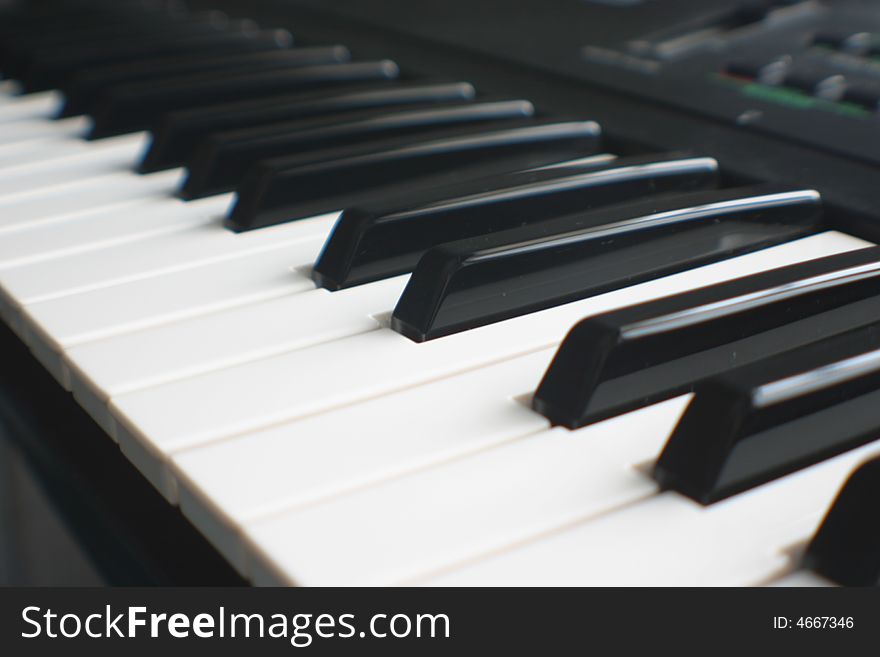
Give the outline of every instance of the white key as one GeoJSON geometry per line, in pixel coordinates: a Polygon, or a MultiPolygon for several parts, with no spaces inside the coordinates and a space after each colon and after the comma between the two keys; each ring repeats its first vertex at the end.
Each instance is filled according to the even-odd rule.
{"type": "MultiPolygon", "coordinates": [[[[552,349],[298,421],[175,455],[173,461],[174,475],[181,483],[180,507],[243,573],[247,566],[238,528],[246,521],[287,509],[312,504],[320,500],[548,429],[548,421],[512,398],[533,388],[553,355],[552,349]]],[[[123,449],[135,463],[141,463],[138,452],[130,453],[123,449]]],[[[175,481],[160,482],[162,490],[175,481]]]]}
{"type": "Polygon", "coordinates": [[[14,167],[18,158],[27,159],[33,151],[37,160],[44,156],[50,156],[55,152],[64,153],[69,147],[88,146],[88,142],[80,139],[50,139],[37,137],[23,141],[15,141],[8,143],[0,142],[0,168],[14,167]]]}
{"type": "Polygon", "coordinates": [[[130,148],[131,164],[136,164],[149,138],[148,133],[136,133],[93,142],[78,139],[60,140],[33,140],[0,146],[0,172],[9,172],[26,169],[49,162],[73,162],[75,157],[122,148],[130,148]]]}
{"type": "Polygon", "coordinates": [[[74,117],[56,121],[51,121],[41,118],[32,119],[24,116],[15,116],[5,120],[3,114],[4,108],[0,106],[0,145],[8,145],[33,141],[51,140],[59,142],[75,139],[79,140],[83,138],[90,128],[90,119],[83,117],[74,117]]]}
{"type": "Polygon", "coordinates": [[[54,223],[38,223],[7,232],[0,241],[0,270],[59,257],[131,242],[155,236],[184,230],[211,222],[219,226],[233,197],[232,193],[187,203],[168,197],[137,199],[122,209],[114,204],[106,208],[69,215],[54,223]]]}
{"type": "Polygon", "coordinates": [[[597,520],[581,524],[454,571],[417,583],[435,585],[473,585],[668,586],[743,586],[769,580],[792,569],[790,548],[811,536],[829,504],[854,467],[865,458],[880,452],[880,446],[875,442],[710,506],[704,507],[671,491],[597,520]]]}
{"type": "Polygon", "coordinates": [[[70,370],[76,395],[83,386],[106,402],[110,397],[205,372],[377,329],[382,325],[371,314],[393,304],[400,295],[408,279],[407,275],[332,293],[324,289],[316,289],[207,314],[141,331],[110,337],[71,348],[64,357],[70,370]]]}
{"type": "MultiPolygon", "coordinates": [[[[23,307],[16,306],[7,295],[2,295],[7,310],[12,308],[19,335],[30,347],[34,355],[67,390],[73,389],[73,382],[64,360],[65,350],[78,344],[157,326],[235,306],[314,289],[314,284],[304,273],[290,268],[288,263],[313,259],[324,240],[320,237],[300,241],[184,270],[149,277],[123,284],[93,290],[23,307]]],[[[75,391],[80,403],[115,440],[115,423],[111,420],[105,399],[81,376],[75,391]]]]}
{"type": "Polygon", "coordinates": [[[34,93],[11,99],[9,103],[5,103],[0,109],[0,122],[23,117],[38,119],[51,119],[60,109],[63,98],[61,92],[51,91],[46,92],[34,93]]]}
{"type": "Polygon", "coordinates": [[[19,100],[18,95],[21,91],[21,86],[17,81],[4,79],[5,80],[0,80],[0,105],[19,100]]]}
{"type": "MultiPolygon", "coordinates": [[[[255,548],[255,561],[266,561],[289,583],[305,585],[391,585],[461,563],[570,524],[607,513],[619,506],[656,495],[657,487],[654,481],[632,466],[657,455],[689,399],[687,395],[576,431],[553,429],[446,464],[418,472],[318,504],[246,523],[243,529],[248,550],[255,548]]],[[[260,573],[259,566],[247,572],[260,573]]]]}
{"type": "MultiPolygon", "coordinates": [[[[183,380],[117,397],[112,401],[111,410],[123,431],[161,453],[198,444],[365,399],[556,344],[576,321],[584,316],[813,257],[864,246],[863,241],[836,233],[826,233],[777,247],[499,323],[420,344],[387,329],[372,332],[183,380]]],[[[75,312],[72,304],[64,314],[75,312]]]]}
{"type": "Polygon", "coordinates": [[[221,309],[314,288],[314,283],[305,274],[292,270],[291,265],[313,261],[323,242],[322,236],[313,236],[289,244],[184,270],[158,275],[124,284],[89,291],[23,307],[22,312],[29,330],[37,333],[31,339],[41,339],[58,351],[84,342],[153,326],[221,309]]]}
{"type": "Polygon", "coordinates": [[[127,141],[104,144],[70,158],[34,162],[20,167],[6,169],[0,176],[0,197],[12,194],[20,194],[28,190],[41,190],[112,173],[131,173],[139,150],[127,141]]]}
{"type": "MultiPolygon", "coordinates": [[[[223,227],[222,220],[229,203],[228,196],[186,204],[178,201],[179,205],[188,205],[190,213],[202,215],[203,221],[183,230],[98,250],[94,250],[12,268],[0,272],[0,281],[6,293],[22,305],[40,303],[78,293],[86,292],[205,265],[232,257],[238,257],[326,236],[336,218],[334,214],[237,234],[223,227]]],[[[299,265],[308,263],[292,260],[289,264],[299,265]]],[[[88,311],[89,305],[83,304],[82,309],[88,311]]],[[[43,306],[41,312],[52,313],[43,306]]]]}
{"type": "Polygon", "coordinates": [[[29,190],[18,194],[11,194],[0,198],[0,234],[9,231],[62,221],[70,217],[93,212],[102,207],[115,206],[120,208],[146,198],[172,197],[178,187],[181,172],[175,170],[142,176],[125,173],[112,174],[44,189],[29,190]]]}
{"type": "Polygon", "coordinates": [[[71,130],[72,134],[59,134],[42,130],[36,130],[27,134],[27,139],[18,139],[13,135],[9,140],[0,140],[0,167],[14,167],[18,156],[26,161],[52,158],[82,151],[98,144],[135,137],[145,133],[135,133],[98,141],[86,141],[81,133],[71,130]]]}
{"type": "Polygon", "coordinates": [[[836,584],[825,578],[811,571],[805,570],[796,570],[791,573],[775,578],[765,585],[775,587],[828,587],[836,586],[836,584]]]}
{"type": "Polygon", "coordinates": [[[66,155],[70,153],[80,153],[94,144],[81,139],[45,139],[35,138],[24,141],[8,142],[0,142],[0,169],[11,169],[15,167],[20,159],[26,162],[37,161],[66,155]]]}

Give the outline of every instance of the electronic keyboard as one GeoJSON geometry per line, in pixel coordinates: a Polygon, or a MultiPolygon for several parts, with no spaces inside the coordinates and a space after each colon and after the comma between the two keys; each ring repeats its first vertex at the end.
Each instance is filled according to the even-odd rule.
{"type": "Polygon", "coordinates": [[[880,124],[880,16],[871,2],[622,0],[439,2],[192,2],[34,0],[5,7],[0,32],[0,316],[129,462],[246,580],[258,585],[782,585],[876,585],[880,579],[880,537],[875,520],[880,482],[880,124]]]}

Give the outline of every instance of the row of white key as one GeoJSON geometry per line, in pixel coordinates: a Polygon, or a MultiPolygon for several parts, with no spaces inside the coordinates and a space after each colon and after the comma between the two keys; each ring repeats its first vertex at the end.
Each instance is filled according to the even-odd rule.
{"type": "MultiPolygon", "coordinates": [[[[757,585],[791,573],[797,569],[797,557],[814,532],[829,505],[853,469],[865,460],[880,455],[880,445],[872,443],[707,507],[671,492],[662,493],[593,522],[581,523],[452,572],[440,573],[417,581],[424,585],[534,585],[697,586],[701,585],[730,586],[757,585]]],[[[270,524],[254,533],[264,550],[273,546],[283,554],[289,551],[261,533],[283,533],[284,529],[270,524]]],[[[285,519],[295,527],[295,518],[285,519]]]]}
{"type": "Polygon", "coordinates": [[[178,186],[180,173],[176,171],[167,171],[139,177],[127,171],[122,171],[46,188],[37,187],[10,194],[0,198],[0,235],[6,240],[10,234],[45,224],[56,224],[73,217],[90,214],[98,209],[114,206],[120,209],[143,199],[172,198],[178,186]]]}
{"type": "Polygon", "coordinates": [[[353,584],[616,586],[755,585],[794,569],[791,552],[809,538],[826,507],[852,468],[880,451],[877,444],[858,450],[707,508],[674,493],[658,493],[646,474],[633,467],[632,458],[655,456],[662,443],[661,427],[669,430],[673,422],[638,422],[626,415],[616,427],[597,426],[568,434],[563,430],[536,435],[489,453],[378,485],[366,491],[245,524],[244,533],[250,549],[258,555],[249,574],[259,583],[328,585],[353,584]]]}
{"type": "MultiPolygon", "coordinates": [[[[288,247],[290,254],[287,261],[290,265],[304,265],[312,262],[320,246],[308,248],[302,255],[294,248],[294,244],[323,242],[335,219],[335,215],[284,224],[268,229],[235,235],[221,226],[221,219],[229,202],[223,196],[185,205],[169,201],[169,210],[185,215],[189,225],[171,234],[163,234],[116,246],[111,249],[96,250],[55,258],[50,262],[26,264],[0,272],[0,280],[7,292],[23,305],[35,305],[49,300],[106,289],[121,284],[209,265],[225,259],[241,258],[263,252],[288,247]]],[[[139,208],[139,212],[161,211],[162,206],[139,208]]],[[[84,323],[76,332],[84,333],[89,331],[84,323]]]]}
{"type": "Polygon", "coordinates": [[[95,144],[91,149],[64,157],[34,158],[29,162],[20,162],[18,166],[8,166],[1,169],[0,184],[0,195],[20,194],[27,191],[39,192],[51,187],[99,176],[131,169],[140,152],[141,139],[134,140],[115,140],[110,143],[95,144]]]}
{"type": "Polygon", "coordinates": [[[105,153],[121,153],[128,156],[128,160],[122,160],[119,169],[130,169],[142,154],[149,138],[148,134],[143,132],[92,142],[81,139],[31,139],[24,142],[6,143],[0,146],[0,171],[7,173],[27,173],[37,170],[44,170],[63,165],[74,164],[73,169],[78,169],[83,159],[73,162],[73,158],[102,159],[105,153]]]}

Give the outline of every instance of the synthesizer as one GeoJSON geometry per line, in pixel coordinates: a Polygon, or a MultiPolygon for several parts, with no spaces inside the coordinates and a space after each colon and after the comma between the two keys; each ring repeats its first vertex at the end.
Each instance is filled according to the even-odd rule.
{"type": "Polygon", "coordinates": [[[0,5],[0,316],[17,339],[102,431],[102,440],[122,455],[120,480],[143,477],[243,579],[257,585],[574,585],[803,586],[876,585],[880,579],[880,538],[875,519],[880,492],[880,64],[880,15],[875,2],[855,0],[562,0],[378,2],[290,0],[162,2],[143,0],[38,0],[0,5]]]}

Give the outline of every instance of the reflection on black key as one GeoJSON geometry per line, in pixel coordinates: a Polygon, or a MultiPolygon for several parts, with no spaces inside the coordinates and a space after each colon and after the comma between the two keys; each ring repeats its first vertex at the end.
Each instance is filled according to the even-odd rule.
{"type": "Polygon", "coordinates": [[[396,78],[400,71],[394,62],[383,60],[379,61],[301,67],[255,74],[224,75],[215,73],[175,79],[162,84],[150,83],[123,85],[113,88],[94,113],[95,125],[89,137],[94,138],[105,137],[149,128],[164,113],[172,110],[209,105],[214,103],[243,98],[252,98],[314,87],[358,81],[366,81],[396,78]]]}
{"type": "Polygon", "coordinates": [[[535,223],[579,210],[586,210],[654,193],[714,187],[718,165],[712,158],[692,158],[670,155],[626,158],[601,164],[590,162],[467,181],[456,186],[432,189],[388,199],[382,204],[346,209],[336,224],[312,272],[313,279],[322,287],[336,290],[411,271],[427,248],[443,243],[535,223]]]}
{"type": "Polygon", "coordinates": [[[161,83],[164,79],[217,70],[234,73],[244,70],[261,71],[300,65],[315,65],[348,60],[348,51],[342,46],[291,49],[286,46],[285,31],[269,31],[241,41],[224,53],[192,53],[180,56],[152,58],[130,63],[85,68],[73,76],[62,89],[66,100],[59,116],[64,117],[85,113],[90,113],[102,94],[115,85],[155,80],[161,83]]]}
{"type": "Polygon", "coordinates": [[[696,387],[693,398],[655,465],[654,477],[662,487],[675,490],[703,504],[712,503],[874,440],[880,435],[880,323],[875,323],[731,371],[703,382],[696,387]]]}
{"type": "Polygon", "coordinates": [[[842,586],[880,586],[880,524],[877,520],[880,509],[880,458],[875,458],[860,466],[849,478],[834,501],[807,550],[804,559],[804,566],[842,586]]]}
{"type": "Polygon", "coordinates": [[[343,209],[373,199],[387,197],[390,188],[406,189],[407,180],[464,167],[477,171],[482,165],[499,160],[508,160],[502,168],[488,168],[484,175],[522,168],[522,160],[529,160],[534,167],[559,161],[559,153],[566,152],[565,159],[593,154],[599,143],[599,126],[592,121],[562,122],[540,119],[536,120],[504,122],[512,124],[498,127],[475,125],[464,126],[435,133],[428,139],[401,137],[267,161],[252,169],[238,189],[238,200],[227,222],[232,230],[248,230],[343,209]]]}
{"type": "Polygon", "coordinates": [[[558,425],[575,428],[691,391],[698,381],[773,354],[870,323],[880,316],[880,247],[872,247],[796,264],[587,318],[578,323],[565,338],[533,397],[533,408],[558,425]]]}
{"type": "Polygon", "coordinates": [[[534,109],[530,101],[512,100],[512,101],[456,103],[448,107],[431,103],[414,107],[389,110],[385,108],[360,110],[341,116],[272,124],[214,135],[201,146],[188,166],[189,174],[181,192],[183,198],[192,199],[229,190],[237,184],[250,166],[259,160],[381,139],[398,135],[417,134],[429,139],[431,131],[459,124],[466,124],[525,118],[533,115],[534,109]]]}
{"type": "Polygon", "coordinates": [[[154,130],[152,143],[140,166],[140,171],[146,173],[181,165],[190,159],[200,141],[211,133],[314,116],[323,116],[376,107],[392,107],[434,102],[466,101],[475,98],[475,89],[470,83],[425,84],[397,83],[389,81],[365,88],[356,87],[307,92],[257,100],[229,103],[168,113],[154,130]]]}
{"type": "Polygon", "coordinates": [[[819,194],[811,190],[793,190],[767,186],[659,197],[554,219],[542,223],[462,241],[448,243],[424,253],[392,315],[392,328],[419,342],[596,295],[803,236],[816,229],[822,216],[819,194]]]}

